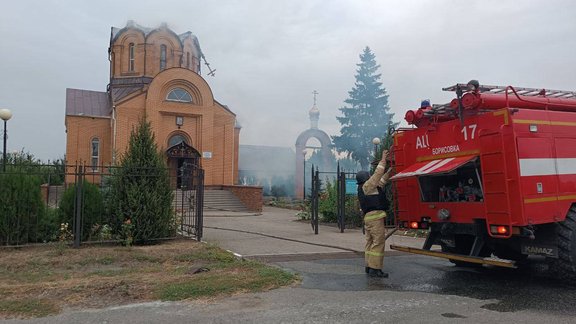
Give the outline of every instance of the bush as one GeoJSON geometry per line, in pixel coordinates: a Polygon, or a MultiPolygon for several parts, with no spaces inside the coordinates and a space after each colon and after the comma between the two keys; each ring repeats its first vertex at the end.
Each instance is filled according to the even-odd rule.
{"type": "Polygon", "coordinates": [[[358,199],[356,195],[346,195],[345,208],[345,222],[350,225],[354,227],[361,227],[363,224],[363,218],[358,199]]]}
{"type": "MultiPolygon", "coordinates": [[[[322,215],[322,221],[327,222],[337,222],[338,212],[337,206],[338,202],[336,183],[327,182],[326,183],[326,190],[320,194],[319,203],[319,211],[322,215]]],[[[344,213],[345,223],[355,227],[362,226],[362,215],[357,197],[356,195],[346,195],[345,198],[344,213]]]]}
{"type": "Polygon", "coordinates": [[[304,201],[302,205],[300,207],[301,210],[294,215],[300,220],[310,220],[311,218],[311,206],[310,201],[304,201]]]}
{"type": "Polygon", "coordinates": [[[44,208],[44,212],[41,216],[38,222],[37,231],[37,236],[35,241],[44,243],[47,242],[53,242],[58,240],[59,227],[61,223],[61,216],[58,209],[52,208],[44,208]]]}
{"type": "Polygon", "coordinates": [[[56,160],[53,165],[45,165],[33,155],[23,151],[8,153],[6,161],[6,172],[0,173],[0,244],[20,244],[53,241],[58,235],[60,217],[57,210],[46,208],[44,204],[40,185],[45,183],[52,184],[61,184],[64,178],[65,168],[63,159],[56,160]]]}
{"type": "MultiPolygon", "coordinates": [[[[85,180],[82,184],[82,203],[83,207],[82,214],[82,234],[81,236],[82,240],[89,240],[92,233],[92,229],[95,225],[104,223],[103,220],[104,204],[102,195],[99,188],[95,185],[85,180]]],[[[76,199],[76,184],[69,187],[63,194],[59,206],[60,212],[61,214],[60,223],[68,223],[71,227],[74,222],[74,207],[76,199]]]]}
{"type": "Polygon", "coordinates": [[[325,191],[321,192],[318,205],[318,210],[321,215],[322,213],[322,220],[325,222],[337,222],[337,190],[336,185],[330,182],[326,182],[326,187],[325,191]]]}
{"type": "Polygon", "coordinates": [[[0,242],[7,245],[22,244],[42,240],[37,231],[39,223],[43,222],[42,218],[45,212],[45,208],[41,197],[40,180],[38,176],[30,175],[16,167],[12,167],[9,173],[0,173],[0,242]]]}

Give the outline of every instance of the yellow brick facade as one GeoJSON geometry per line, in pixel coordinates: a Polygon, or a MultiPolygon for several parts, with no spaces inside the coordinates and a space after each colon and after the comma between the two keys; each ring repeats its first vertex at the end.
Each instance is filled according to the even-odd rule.
{"type": "MultiPolygon", "coordinates": [[[[100,140],[100,164],[118,164],[127,149],[131,132],[143,117],[150,123],[159,149],[164,153],[168,149],[170,138],[176,135],[182,136],[186,143],[203,155],[199,163],[205,171],[205,185],[234,185],[238,176],[238,153],[240,129],[236,127],[236,116],[226,107],[215,101],[211,89],[199,72],[201,53],[197,40],[190,32],[178,35],[165,26],[153,30],[130,23],[124,28],[112,30],[110,47],[111,81],[107,93],[109,108],[101,107],[100,112],[88,111],[92,100],[81,90],[73,90],[67,96],[67,113],[65,122],[67,131],[66,160],[71,164],[92,161],[91,140],[96,137],[100,140]],[[191,100],[174,100],[167,97],[175,89],[188,93],[191,100]],[[183,122],[177,126],[177,117],[183,122]],[[82,104],[82,99],[89,103],[82,104]]],[[[172,174],[176,174],[177,160],[165,157],[172,174]]]]}
{"type": "Polygon", "coordinates": [[[84,162],[90,162],[91,158],[91,143],[93,139],[99,139],[101,149],[100,156],[101,159],[100,164],[111,161],[112,156],[110,146],[111,137],[110,126],[110,119],[93,117],[83,117],[71,116],[67,118],[67,138],[72,140],[68,140],[66,145],[67,159],[68,164],[80,164],[84,162]],[[68,156],[68,152],[73,153],[68,156]]]}

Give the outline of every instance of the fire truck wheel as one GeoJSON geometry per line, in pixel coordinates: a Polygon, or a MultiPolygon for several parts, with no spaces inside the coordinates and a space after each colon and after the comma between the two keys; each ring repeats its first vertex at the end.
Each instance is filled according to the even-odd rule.
{"type": "Polygon", "coordinates": [[[564,221],[557,224],[557,228],[556,230],[558,241],[558,259],[554,259],[551,265],[552,269],[559,278],[572,280],[576,279],[576,205],[572,205],[564,221]]]}

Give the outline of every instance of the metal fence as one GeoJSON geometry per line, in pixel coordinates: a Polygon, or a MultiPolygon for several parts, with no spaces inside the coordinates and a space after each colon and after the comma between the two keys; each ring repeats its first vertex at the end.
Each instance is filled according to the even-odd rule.
{"type": "Polygon", "coordinates": [[[337,211],[338,227],[342,234],[347,224],[353,223],[350,217],[346,217],[347,213],[349,215],[353,214],[350,209],[355,208],[357,213],[359,213],[359,204],[357,201],[357,192],[356,187],[355,172],[349,172],[341,171],[338,165],[337,175],[338,173],[337,184],[337,211]]]}
{"type": "Polygon", "coordinates": [[[310,203],[311,205],[311,225],[313,230],[315,234],[318,234],[319,228],[319,204],[321,185],[320,181],[318,168],[314,169],[314,165],[312,165],[311,170],[311,199],[310,203]]]}
{"type": "MultiPolygon", "coordinates": [[[[311,222],[312,228],[315,234],[318,234],[319,214],[321,196],[329,196],[323,182],[320,178],[321,175],[330,175],[326,178],[335,179],[336,199],[336,221],[341,234],[346,228],[362,226],[362,218],[359,204],[357,198],[356,172],[342,170],[338,164],[336,172],[320,171],[312,165],[310,182],[311,192],[310,200],[311,222]]],[[[390,204],[385,221],[386,227],[395,227],[395,216],[396,214],[394,209],[396,205],[395,199],[392,194],[393,189],[392,184],[387,184],[385,188],[386,197],[390,204]]]]}
{"type": "Polygon", "coordinates": [[[166,215],[165,221],[161,225],[166,227],[165,235],[153,237],[153,240],[186,236],[198,240],[202,239],[203,219],[203,190],[204,173],[202,169],[191,163],[184,162],[179,169],[123,168],[109,165],[105,166],[64,165],[60,164],[46,165],[31,164],[27,165],[8,164],[5,172],[0,172],[0,245],[9,246],[53,242],[73,242],[75,247],[84,242],[109,241],[126,242],[129,237],[127,229],[137,231],[138,224],[131,222],[147,211],[148,203],[134,207],[134,202],[144,199],[154,200],[155,183],[162,180],[167,189],[162,199],[166,203],[159,210],[159,214],[166,215]],[[141,190],[131,190],[128,194],[124,188],[134,188],[134,183],[139,183],[141,190]]]}
{"type": "MultiPolygon", "coordinates": [[[[318,229],[320,208],[320,204],[323,199],[329,199],[330,202],[335,201],[334,209],[328,212],[337,214],[335,220],[341,233],[346,228],[361,226],[361,216],[357,199],[355,180],[354,183],[354,191],[346,190],[346,183],[351,179],[355,179],[355,172],[344,171],[338,164],[337,171],[321,171],[316,167],[312,166],[311,177],[311,194],[310,198],[311,222],[312,228],[315,234],[318,234],[318,229]],[[324,181],[320,178],[324,176],[324,181]]],[[[324,209],[333,209],[325,205],[324,209]]]]}

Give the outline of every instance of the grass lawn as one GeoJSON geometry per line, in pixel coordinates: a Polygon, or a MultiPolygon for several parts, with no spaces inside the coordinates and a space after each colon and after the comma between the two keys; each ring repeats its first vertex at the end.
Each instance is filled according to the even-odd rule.
{"type": "Polygon", "coordinates": [[[225,296],[239,293],[263,291],[293,284],[299,280],[297,276],[273,267],[256,262],[239,260],[231,254],[216,247],[190,240],[178,240],[151,246],[122,247],[118,246],[93,246],[74,249],[61,245],[14,249],[0,249],[0,318],[12,318],[41,317],[57,314],[65,309],[97,308],[156,300],[170,301],[225,296]]]}

